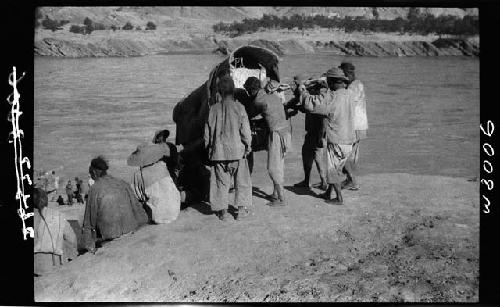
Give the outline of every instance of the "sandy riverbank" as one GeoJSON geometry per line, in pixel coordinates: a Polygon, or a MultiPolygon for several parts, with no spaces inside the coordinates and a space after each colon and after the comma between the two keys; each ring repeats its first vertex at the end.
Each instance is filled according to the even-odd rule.
{"type": "MultiPolygon", "coordinates": [[[[167,225],[150,225],[103,246],[95,255],[86,254],[46,276],[35,279],[35,301],[173,301],[183,302],[340,301],[471,302],[478,301],[479,240],[478,183],[459,178],[402,174],[374,174],[361,176],[361,191],[345,191],[345,206],[329,206],[317,197],[318,190],[309,193],[291,188],[287,191],[290,206],[280,209],[266,207],[262,196],[271,190],[266,180],[254,181],[254,207],[248,220],[222,223],[201,205],[183,211],[177,221],[167,225]]],[[[84,206],[77,206],[66,212],[74,215],[84,206]]]]}

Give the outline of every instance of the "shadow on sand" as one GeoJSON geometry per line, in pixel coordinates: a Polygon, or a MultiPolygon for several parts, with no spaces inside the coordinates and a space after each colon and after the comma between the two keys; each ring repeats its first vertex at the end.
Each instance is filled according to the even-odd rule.
{"type": "Polygon", "coordinates": [[[214,214],[211,207],[208,203],[200,201],[193,201],[191,202],[190,202],[181,206],[181,210],[186,210],[184,209],[190,208],[194,209],[200,213],[204,215],[210,215],[214,214]]]}
{"type": "MultiPolygon", "coordinates": [[[[183,206],[183,210],[190,208],[194,209],[195,210],[204,215],[215,215],[216,213],[217,212],[213,211],[209,204],[205,202],[194,202],[187,205],[183,206]]],[[[232,205],[228,205],[228,208],[227,213],[233,217],[235,220],[236,218],[239,210],[232,205]]]]}
{"type": "Polygon", "coordinates": [[[286,186],[284,188],[289,191],[297,195],[309,195],[318,198],[323,198],[322,194],[315,193],[315,192],[308,188],[304,187],[286,186]]]}
{"type": "Polygon", "coordinates": [[[270,201],[272,200],[271,195],[270,195],[266,193],[258,187],[254,187],[256,186],[252,187],[252,195],[263,199],[266,200],[270,201]]]}

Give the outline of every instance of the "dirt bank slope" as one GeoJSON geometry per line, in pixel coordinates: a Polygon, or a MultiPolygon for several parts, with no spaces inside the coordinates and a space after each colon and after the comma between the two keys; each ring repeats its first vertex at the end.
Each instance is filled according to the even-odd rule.
{"type": "Polygon", "coordinates": [[[266,207],[262,192],[270,192],[261,179],[255,186],[253,215],[247,220],[223,222],[208,214],[202,205],[182,213],[178,220],[168,225],[151,225],[105,245],[94,255],[86,254],[46,276],[35,279],[35,301],[179,301],[188,302],[239,301],[440,301],[470,302],[478,300],[479,208],[478,183],[459,178],[397,174],[374,174],[361,177],[362,191],[345,191],[346,204],[342,206],[329,206],[314,195],[299,190],[288,192],[289,206],[279,209],[266,207]]]}
{"type": "Polygon", "coordinates": [[[249,39],[240,39],[216,41],[212,38],[192,38],[177,40],[173,39],[163,40],[155,38],[147,39],[147,34],[143,39],[121,38],[109,38],[93,39],[86,41],[51,38],[45,38],[35,41],[35,54],[45,56],[70,57],[94,57],[117,56],[137,56],[160,53],[178,52],[191,53],[207,53],[218,51],[224,54],[242,45],[253,44],[270,49],[280,55],[307,54],[321,52],[328,52],[343,55],[372,56],[479,56],[479,44],[475,42],[461,39],[442,39],[431,42],[427,41],[337,41],[332,40],[320,41],[312,41],[297,39],[290,39],[275,41],[260,39],[255,40],[249,39]]]}

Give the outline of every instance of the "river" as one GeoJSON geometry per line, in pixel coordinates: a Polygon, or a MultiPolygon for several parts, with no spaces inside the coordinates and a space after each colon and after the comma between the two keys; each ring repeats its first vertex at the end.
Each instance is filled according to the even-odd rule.
{"type": "MultiPolygon", "coordinates": [[[[222,60],[221,56],[208,54],[192,55],[159,55],[142,57],[65,59],[35,56],[34,107],[34,168],[47,170],[63,166],[65,177],[86,176],[90,159],[102,153],[110,160],[110,174],[128,180],[134,169],[126,165],[126,158],[142,142],[151,142],[154,131],[161,128],[171,129],[171,137],[175,137],[175,126],[172,120],[172,111],[175,104],[206,80],[211,69],[222,60]]],[[[284,56],[280,63],[281,82],[290,82],[293,75],[299,73],[318,75],[347,58],[355,64],[358,78],[364,82],[367,96],[367,109],[369,125],[368,138],[361,144],[360,173],[410,173],[472,178],[479,175],[479,59],[467,57],[349,57],[324,54],[284,56]]],[[[301,167],[300,148],[303,138],[303,114],[292,119],[294,129],[293,142],[295,149],[286,159],[287,167],[301,167]]],[[[301,178],[294,176],[287,184],[301,178]]]]}

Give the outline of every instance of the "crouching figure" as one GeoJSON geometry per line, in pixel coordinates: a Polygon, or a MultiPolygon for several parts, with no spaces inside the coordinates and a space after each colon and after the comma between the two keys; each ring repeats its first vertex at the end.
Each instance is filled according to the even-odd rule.
{"type": "Polygon", "coordinates": [[[158,224],[169,223],[177,219],[180,211],[180,204],[181,200],[180,193],[175,184],[168,170],[167,165],[163,162],[164,158],[171,156],[171,150],[167,143],[160,143],[158,144],[148,144],[140,145],[128,158],[126,163],[130,166],[138,166],[139,170],[134,173],[132,180],[132,185],[138,199],[143,203],[150,222],[158,224]]]}

